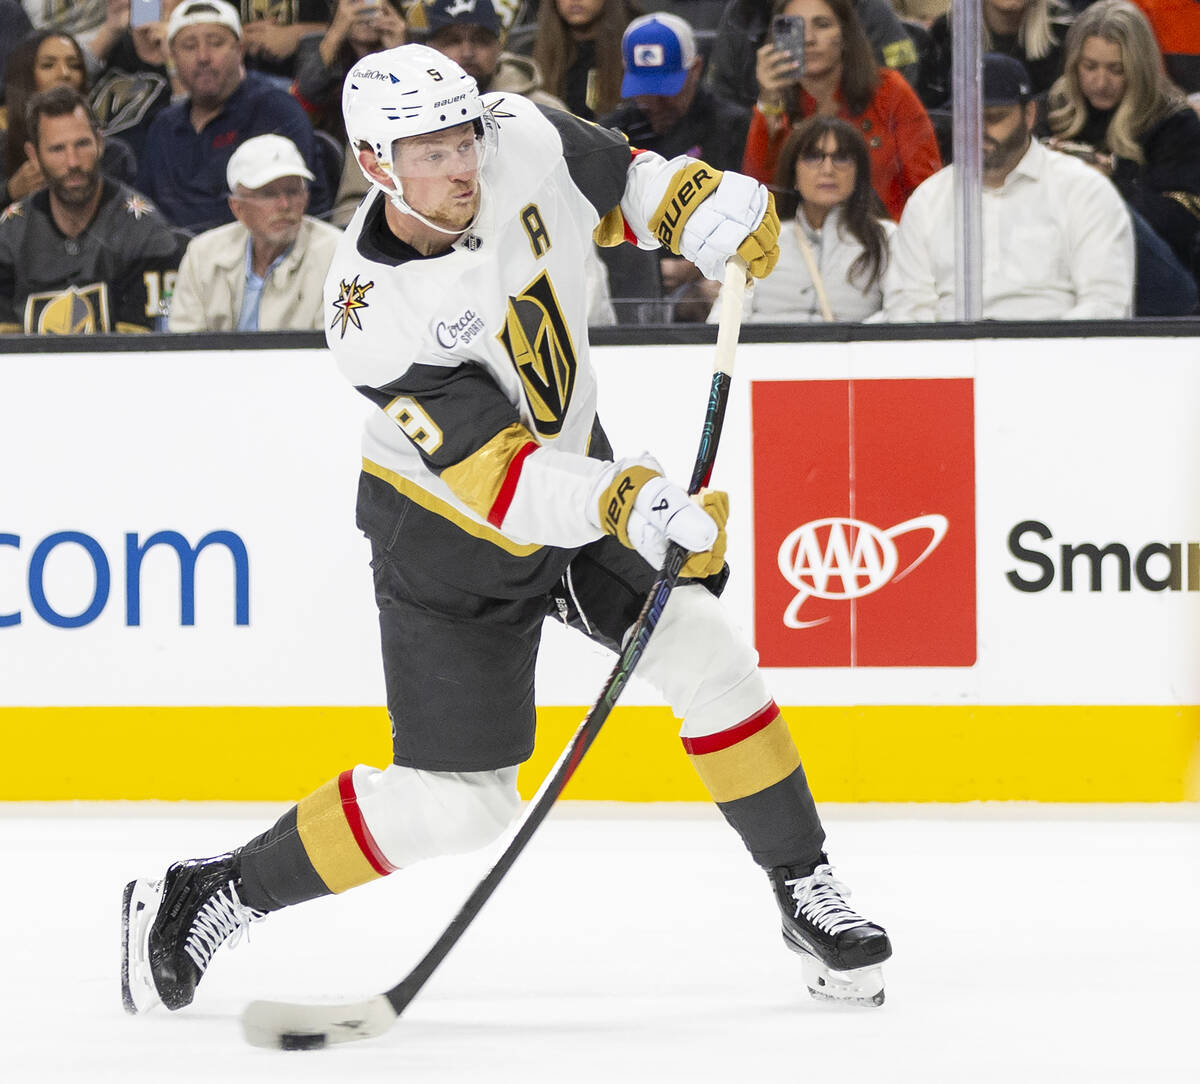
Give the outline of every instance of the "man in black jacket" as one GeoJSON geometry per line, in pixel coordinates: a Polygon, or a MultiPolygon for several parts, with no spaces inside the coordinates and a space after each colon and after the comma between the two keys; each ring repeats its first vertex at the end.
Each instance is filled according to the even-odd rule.
{"type": "Polygon", "coordinates": [[[623,101],[614,112],[599,120],[600,125],[624,131],[633,146],[654,151],[669,159],[682,154],[702,159],[720,170],[740,169],[751,110],[724,98],[700,83],[704,61],[697,53],[693,28],[679,16],[660,12],[633,20],[624,33],[622,47],[625,71],[621,89],[623,101]]]}

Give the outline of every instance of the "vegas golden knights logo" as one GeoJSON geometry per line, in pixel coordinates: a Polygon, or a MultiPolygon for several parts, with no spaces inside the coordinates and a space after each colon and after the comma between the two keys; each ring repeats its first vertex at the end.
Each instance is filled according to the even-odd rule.
{"type": "Polygon", "coordinates": [[[498,336],[522,380],[538,434],[553,437],[560,432],[569,407],[578,370],[578,361],[567,325],[548,275],[544,271],[518,295],[509,298],[504,327],[498,336]]]}
{"type": "Polygon", "coordinates": [[[95,283],[82,287],[70,286],[66,290],[31,295],[27,298],[24,315],[24,331],[29,334],[87,334],[111,331],[106,283],[95,283]]]}
{"type": "Polygon", "coordinates": [[[142,72],[131,74],[115,70],[106,75],[93,91],[92,96],[93,109],[104,131],[108,134],[123,131],[140,123],[160,93],[164,92],[168,86],[166,78],[156,73],[142,72]]]}
{"type": "Polygon", "coordinates": [[[264,20],[277,25],[290,26],[298,22],[298,3],[294,0],[243,0],[234,6],[240,7],[240,15],[243,23],[264,20]]]}

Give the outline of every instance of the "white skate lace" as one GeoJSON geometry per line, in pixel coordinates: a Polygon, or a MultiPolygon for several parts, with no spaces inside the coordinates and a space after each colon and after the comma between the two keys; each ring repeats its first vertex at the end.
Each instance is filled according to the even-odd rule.
{"type": "Polygon", "coordinates": [[[266,913],[244,905],[240,900],[233,883],[229,883],[210,898],[199,910],[184,945],[184,949],[200,971],[204,971],[216,950],[229,938],[231,948],[237,944],[250,923],[264,918],[266,913]]]}
{"type": "Polygon", "coordinates": [[[785,881],[785,885],[791,887],[796,904],[795,918],[803,917],[817,927],[833,935],[869,922],[847,905],[845,898],[851,893],[845,885],[834,878],[832,868],[827,865],[818,865],[811,876],[785,881]]]}

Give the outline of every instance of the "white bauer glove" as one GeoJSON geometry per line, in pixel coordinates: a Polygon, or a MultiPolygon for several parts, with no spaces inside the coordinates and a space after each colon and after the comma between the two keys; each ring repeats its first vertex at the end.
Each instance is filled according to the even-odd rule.
{"type": "Polygon", "coordinates": [[[723,280],[726,261],[735,255],[741,256],[754,278],[763,278],[771,272],[779,257],[778,241],[780,226],[772,195],[763,185],[745,175],[731,171],[719,171],[698,160],[690,160],[673,175],[667,193],[648,222],[661,243],[671,251],[693,262],[705,277],[719,281],[723,280]]]}
{"type": "Polygon", "coordinates": [[[702,506],[694,503],[684,490],[664,477],[657,462],[649,455],[615,462],[597,486],[595,506],[600,528],[637,552],[656,570],[662,567],[670,541],[679,544],[691,554],[681,570],[681,577],[702,578],[719,572],[724,563],[725,543],[725,525],[728,515],[728,496],[718,491],[704,494],[702,506]]]}

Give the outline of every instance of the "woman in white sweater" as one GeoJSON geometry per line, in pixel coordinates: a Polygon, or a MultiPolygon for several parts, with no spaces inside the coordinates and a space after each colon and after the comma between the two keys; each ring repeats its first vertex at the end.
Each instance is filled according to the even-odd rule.
{"type": "MultiPolygon", "coordinates": [[[[774,188],[781,218],[780,257],[774,272],[745,294],[744,321],[793,323],[825,321],[861,322],[882,309],[882,281],[895,224],[888,220],[872,186],[868,150],[861,134],[850,124],[835,117],[816,115],[792,130],[779,155],[774,188]]],[[[719,312],[719,298],[708,319],[714,322],[719,312]]]]}

